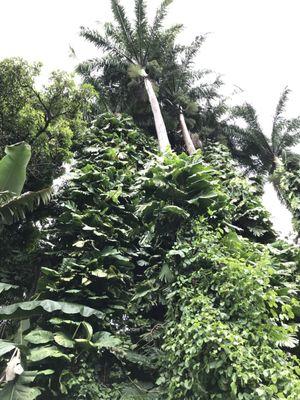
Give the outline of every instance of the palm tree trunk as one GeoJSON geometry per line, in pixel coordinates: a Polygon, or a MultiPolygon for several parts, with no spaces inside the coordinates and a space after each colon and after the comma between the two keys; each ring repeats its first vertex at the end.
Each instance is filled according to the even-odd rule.
{"type": "Polygon", "coordinates": [[[182,132],[184,141],[188,154],[191,155],[195,153],[196,151],[194,144],[191,138],[191,136],[186,124],[185,119],[183,112],[180,112],[179,116],[182,132]]]}
{"type": "Polygon", "coordinates": [[[151,82],[149,78],[146,75],[144,78],[144,82],[153,114],[157,136],[159,144],[159,148],[162,153],[164,153],[170,145],[165,124],[162,115],[158,101],[151,82]]]}

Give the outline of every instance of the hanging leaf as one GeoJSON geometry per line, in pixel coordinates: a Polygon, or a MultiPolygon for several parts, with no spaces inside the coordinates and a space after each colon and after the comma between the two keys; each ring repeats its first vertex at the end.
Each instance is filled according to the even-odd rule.
{"type": "Polygon", "coordinates": [[[42,330],[35,330],[31,332],[24,337],[25,340],[33,344],[42,344],[47,343],[53,340],[53,333],[48,331],[42,330]]]}
{"type": "Polygon", "coordinates": [[[0,356],[1,356],[15,349],[16,347],[17,346],[13,343],[2,340],[0,340],[0,356]]]}
{"type": "Polygon", "coordinates": [[[25,182],[26,176],[26,169],[31,156],[31,146],[24,142],[21,142],[7,147],[6,146],[5,151],[6,155],[1,159],[0,164],[0,192],[4,192],[6,191],[18,196],[21,194],[25,182]]]}
{"type": "Polygon", "coordinates": [[[38,347],[31,350],[28,357],[28,360],[32,362],[37,362],[49,357],[52,358],[62,358],[68,361],[70,361],[70,357],[67,355],[61,352],[57,347],[53,346],[46,346],[44,347],[38,347]]]}
{"type": "Polygon", "coordinates": [[[73,348],[74,346],[74,341],[65,334],[66,333],[61,332],[57,332],[54,336],[54,341],[61,346],[67,348],[73,348]]]}
{"type": "Polygon", "coordinates": [[[0,400],[33,400],[37,398],[41,393],[41,392],[38,388],[34,388],[26,386],[30,383],[32,383],[37,375],[37,371],[26,371],[15,380],[6,384],[0,392],[0,400]]]}
{"type": "Polygon", "coordinates": [[[1,307],[0,312],[0,318],[5,319],[17,319],[21,318],[23,319],[31,315],[38,315],[42,314],[46,312],[50,313],[59,311],[66,314],[79,314],[85,317],[95,316],[98,318],[102,318],[104,314],[100,311],[86,306],[73,303],[62,302],[58,302],[51,300],[43,300],[41,301],[33,301],[18,303],[7,306],[1,307]]]}

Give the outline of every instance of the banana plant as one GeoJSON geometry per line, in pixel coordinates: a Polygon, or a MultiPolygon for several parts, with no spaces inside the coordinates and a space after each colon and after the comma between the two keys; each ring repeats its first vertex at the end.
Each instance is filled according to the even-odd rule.
{"type": "Polygon", "coordinates": [[[46,203],[50,200],[52,189],[48,188],[33,192],[27,192],[21,195],[26,179],[26,169],[31,157],[31,149],[30,145],[24,142],[20,142],[10,146],[6,146],[5,151],[5,155],[0,162],[0,230],[3,225],[11,224],[25,217],[25,211],[31,211],[42,202],[46,203]]]}

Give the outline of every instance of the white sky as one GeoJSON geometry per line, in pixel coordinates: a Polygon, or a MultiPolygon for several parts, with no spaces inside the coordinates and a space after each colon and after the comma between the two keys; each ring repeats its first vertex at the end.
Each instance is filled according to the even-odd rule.
{"type": "MultiPolygon", "coordinates": [[[[167,19],[168,23],[182,23],[186,27],[181,40],[190,42],[196,34],[210,33],[198,59],[198,68],[209,68],[223,75],[223,79],[228,86],[228,91],[232,92],[235,84],[244,91],[236,96],[236,102],[247,101],[253,104],[258,112],[263,127],[266,133],[271,131],[272,118],[279,96],[286,84],[292,91],[286,114],[293,116],[300,114],[300,60],[299,53],[300,25],[299,21],[300,9],[300,0],[174,0],[167,19]]],[[[30,61],[42,61],[44,65],[44,77],[53,69],[61,69],[71,71],[77,62],[96,55],[95,49],[78,36],[80,26],[96,26],[96,21],[101,24],[111,18],[110,0],[1,0],[0,29],[0,58],[20,56],[30,61]],[[69,57],[69,44],[75,49],[78,60],[69,57]]],[[[161,0],[148,0],[150,16],[161,0]]],[[[125,6],[132,7],[133,0],[121,0],[125,6]]],[[[281,218],[281,229],[285,230],[286,218],[281,218]]],[[[274,206],[274,201],[268,201],[269,205],[274,206]]]]}

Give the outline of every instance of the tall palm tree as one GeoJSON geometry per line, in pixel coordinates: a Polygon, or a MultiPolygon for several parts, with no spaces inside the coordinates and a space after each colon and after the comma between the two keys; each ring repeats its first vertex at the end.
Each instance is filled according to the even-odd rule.
{"type": "Polygon", "coordinates": [[[157,11],[152,25],[149,24],[146,15],[146,4],[145,0],[135,0],[135,21],[134,25],[129,21],[124,8],[119,2],[119,0],[111,0],[111,6],[115,21],[115,23],[106,23],[104,27],[104,35],[97,31],[85,27],[81,27],[81,35],[87,40],[92,43],[98,48],[104,51],[105,55],[111,56],[115,62],[119,62],[126,65],[131,75],[139,78],[144,84],[152,110],[160,150],[164,152],[170,145],[165,125],[158,100],[154,89],[153,82],[147,72],[147,66],[155,60],[157,61],[164,52],[164,48],[168,42],[174,38],[178,32],[180,26],[175,26],[165,30],[161,29],[163,21],[166,16],[168,7],[172,2],[172,0],[164,0],[157,11]]]}
{"type": "Polygon", "coordinates": [[[198,53],[206,36],[197,36],[193,42],[189,45],[182,46],[172,45],[166,53],[165,58],[160,85],[160,91],[165,108],[178,119],[187,152],[192,155],[196,150],[191,134],[187,126],[187,122],[192,128],[196,122],[194,118],[200,111],[200,105],[205,99],[205,102],[210,101],[219,97],[217,90],[222,83],[219,78],[210,83],[203,80],[210,72],[208,70],[194,71],[194,58],[198,53]]]}
{"type": "Polygon", "coordinates": [[[271,181],[280,199],[293,214],[295,231],[296,230],[300,236],[299,226],[300,227],[299,177],[300,155],[295,152],[293,148],[300,142],[300,117],[288,119],[283,116],[290,91],[286,87],[279,99],[274,116],[272,130],[270,138],[265,135],[260,127],[255,109],[249,104],[233,108],[233,114],[234,118],[242,118],[246,123],[246,127],[242,128],[235,125],[228,126],[227,131],[229,143],[234,157],[249,171],[256,173],[259,177],[267,178],[271,181]]]}
{"type": "Polygon", "coordinates": [[[300,142],[300,117],[287,119],[283,116],[288,98],[290,92],[288,88],[285,88],[279,99],[273,121],[271,136],[270,138],[265,134],[259,124],[257,114],[253,106],[247,103],[233,108],[233,119],[241,118],[246,124],[244,128],[234,125],[230,126],[227,133],[231,149],[233,154],[241,164],[245,166],[248,170],[256,172],[261,175],[270,176],[278,166],[289,161],[292,158],[297,159],[298,155],[293,151],[293,147],[300,142]]]}

